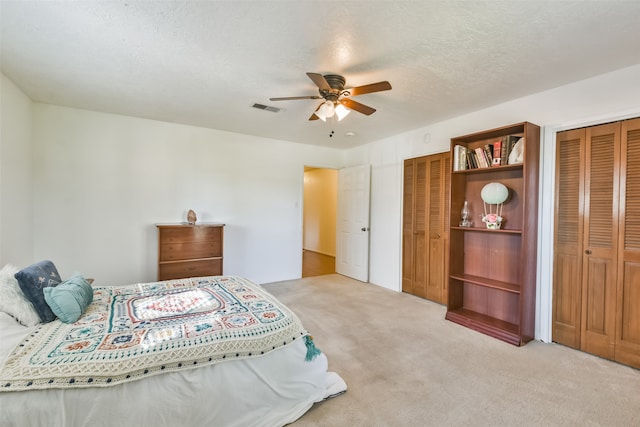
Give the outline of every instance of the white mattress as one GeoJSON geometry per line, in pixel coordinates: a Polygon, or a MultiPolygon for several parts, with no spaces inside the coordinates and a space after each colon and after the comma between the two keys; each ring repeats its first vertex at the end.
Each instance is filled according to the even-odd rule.
{"type": "MultiPolygon", "coordinates": [[[[40,426],[54,427],[87,426],[234,426],[281,426],[294,421],[304,414],[314,403],[345,391],[347,386],[338,375],[327,371],[327,359],[323,353],[310,362],[305,361],[306,347],[303,340],[296,340],[292,344],[256,358],[229,361],[179,372],[171,372],[128,383],[102,388],[62,389],[0,392],[0,425],[7,427],[40,426]]],[[[12,348],[33,329],[19,325],[13,318],[0,311],[0,364],[4,363],[12,348]]]]}

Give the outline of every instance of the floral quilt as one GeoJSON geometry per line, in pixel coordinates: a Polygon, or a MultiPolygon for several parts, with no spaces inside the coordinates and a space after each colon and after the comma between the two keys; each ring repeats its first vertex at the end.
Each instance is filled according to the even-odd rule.
{"type": "Polygon", "coordinates": [[[12,391],[34,389],[107,386],[135,380],[159,373],[193,368],[235,359],[257,357],[299,339],[307,338],[307,334],[297,316],[258,285],[240,277],[228,276],[215,276],[114,287],[96,287],[92,304],[76,323],[66,324],[58,320],[40,325],[15,348],[0,371],[0,391],[12,391]]]}

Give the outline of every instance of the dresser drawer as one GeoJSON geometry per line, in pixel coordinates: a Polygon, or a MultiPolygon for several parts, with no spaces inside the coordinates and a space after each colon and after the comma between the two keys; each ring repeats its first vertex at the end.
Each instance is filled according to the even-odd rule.
{"type": "Polygon", "coordinates": [[[178,262],[159,264],[158,280],[166,280],[183,278],[220,275],[222,274],[222,259],[215,259],[211,260],[205,260],[178,262]]]}
{"type": "Polygon", "coordinates": [[[222,227],[189,226],[187,227],[163,228],[160,230],[159,243],[161,245],[172,243],[182,243],[201,242],[205,241],[210,242],[218,242],[219,245],[222,240],[222,227]]]}
{"type": "Polygon", "coordinates": [[[222,249],[219,241],[215,242],[202,242],[174,243],[162,244],[160,248],[159,262],[169,261],[186,260],[192,259],[218,257],[222,256],[222,249]]]}

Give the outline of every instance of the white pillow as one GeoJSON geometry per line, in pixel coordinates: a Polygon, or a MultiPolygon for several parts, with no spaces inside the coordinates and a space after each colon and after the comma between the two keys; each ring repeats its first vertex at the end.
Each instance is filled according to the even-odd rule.
{"type": "Polygon", "coordinates": [[[0,271],[0,311],[8,314],[13,317],[25,326],[34,326],[40,323],[40,318],[33,305],[24,295],[19,285],[17,280],[14,276],[20,269],[7,263],[0,271]]]}

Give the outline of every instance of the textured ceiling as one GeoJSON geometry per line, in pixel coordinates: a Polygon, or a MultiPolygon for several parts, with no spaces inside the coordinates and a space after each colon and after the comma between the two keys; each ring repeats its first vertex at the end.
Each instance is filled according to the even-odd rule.
{"type": "Polygon", "coordinates": [[[640,63],[640,1],[252,1],[0,1],[1,30],[0,48],[2,72],[21,88],[33,101],[206,127],[290,141],[347,148],[417,128],[515,98],[640,63]],[[271,97],[317,95],[317,89],[305,72],[343,74],[347,79],[346,88],[388,79],[393,90],[359,96],[354,99],[378,110],[371,117],[353,112],[341,122],[307,121],[319,100],[269,101],[271,97]],[[250,108],[255,102],[284,109],[278,113],[250,108]],[[357,136],[345,137],[347,131],[355,132],[357,136]]]}

